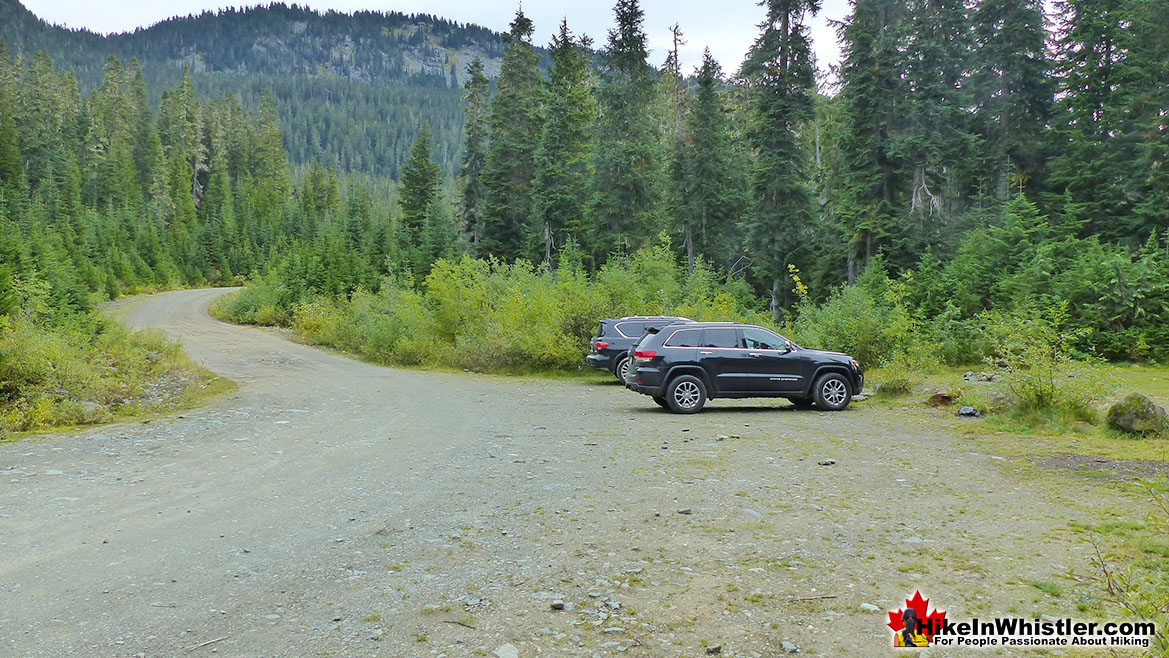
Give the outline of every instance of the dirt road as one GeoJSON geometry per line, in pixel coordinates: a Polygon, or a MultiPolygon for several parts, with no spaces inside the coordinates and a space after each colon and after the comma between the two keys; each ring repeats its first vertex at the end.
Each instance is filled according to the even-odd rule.
{"type": "Polygon", "coordinates": [[[954,617],[1067,613],[1072,601],[1045,596],[1032,583],[1087,569],[1087,546],[1069,534],[1069,520],[1094,521],[1101,510],[1070,492],[1057,493],[1000,459],[978,453],[932,420],[859,405],[842,414],[795,410],[783,402],[717,401],[698,417],[674,416],[616,385],[382,369],[290,342],[270,332],[222,324],[206,315],[206,305],[222,291],[194,290],[153,296],[129,312],[134,327],[159,327],[180,340],[194,359],[241,384],[237,393],[179,417],[0,444],[0,656],[457,656],[517,654],[695,656],[718,644],[722,656],[774,656],[789,644],[810,655],[885,655],[890,639],[884,612],[918,589],[954,617]]]}

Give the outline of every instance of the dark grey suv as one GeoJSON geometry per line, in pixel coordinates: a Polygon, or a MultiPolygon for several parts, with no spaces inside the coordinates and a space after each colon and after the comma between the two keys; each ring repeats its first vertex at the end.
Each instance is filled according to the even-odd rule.
{"type": "Polygon", "coordinates": [[[691,321],[684,318],[669,316],[630,316],[619,318],[601,320],[596,335],[590,339],[590,353],[586,356],[585,365],[595,369],[612,372],[620,381],[624,382],[627,368],[630,362],[629,349],[647,330],[660,328],[671,324],[691,321]]]}
{"type": "Polygon", "coordinates": [[[696,413],[712,398],[783,397],[802,407],[814,405],[826,410],[844,410],[863,387],[863,372],[856,360],[845,354],[802,348],[767,328],[737,323],[718,322],[671,325],[646,334],[633,349],[633,361],[626,377],[626,387],[653,398],[657,404],[677,413],[696,413]]]}

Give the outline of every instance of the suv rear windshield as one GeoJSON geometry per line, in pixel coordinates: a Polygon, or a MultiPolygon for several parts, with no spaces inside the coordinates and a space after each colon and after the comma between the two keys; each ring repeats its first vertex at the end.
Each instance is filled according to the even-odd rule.
{"type": "Polygon", "coordinates": [[[619,323],[616,325],[616,329],[622,334],[628,337],[633,337],[635,338],[641,336],[647,325],[647,323],[642,321],[628,321],[619,323]]]}

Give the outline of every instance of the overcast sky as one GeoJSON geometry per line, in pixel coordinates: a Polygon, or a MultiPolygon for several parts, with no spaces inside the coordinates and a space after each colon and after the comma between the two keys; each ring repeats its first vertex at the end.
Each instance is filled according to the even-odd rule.
{"type": "MultiPolygon", "coordinates": [[[[681,60],[686,71],[699,64],[703,48],[708,46],[727,72],[735,72],[758,32],[757,25],[764,16],[763,9],[752,0],[723,0],[716,2],[689,0],[642,0],[646,29],[650,39],[651,63],[660,67],[669,47],[669,25],[679,23],[687,44],[683,46],[681,60]]],[[[22,0],[31,11],[51,23],[103,33],[123,32],[150,25],[177,15],[195,14],[230,6],[252,6],[265,3],[212,0],[120,0],[113,2],[86,0],[22,0]]],[[[299,4],[319,10],[350,12],[356,10],[397,11],[404,13],[428,13],[456,21],[475,23],[502,32],[507,30],[518,4],[510,2],[463,0],[300,0],[299,4]]],[[[546,44],[562,17],[567,17],[571,30],[592,36],[597,45],[603,45],[613,20],[613,0],[576,0],[569,2],[526,0],[523,4],[525,13],[536,23],[536,43],[546,44]]],[[[811,22],[814,45],[820,67],[825,68],[839,59],[839,49],[833,29],[828,26],[826,19],[842,19],[848,12],[848,0],[823,0],[823,10],[811,22]]]]}

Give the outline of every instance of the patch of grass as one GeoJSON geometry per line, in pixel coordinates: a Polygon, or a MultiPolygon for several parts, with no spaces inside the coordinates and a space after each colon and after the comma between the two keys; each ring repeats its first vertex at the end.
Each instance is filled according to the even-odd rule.
{"type": "Polygon", "coordinates": [[[1061,598],[1063,595],[1063,591],[1061,587],[1056,584],[1046,581],[1035,581],[1033,584],[1038,590],[1054,598],[1061,598]]]}

